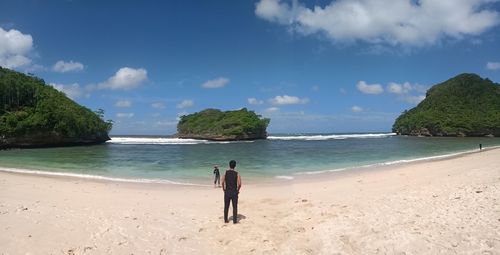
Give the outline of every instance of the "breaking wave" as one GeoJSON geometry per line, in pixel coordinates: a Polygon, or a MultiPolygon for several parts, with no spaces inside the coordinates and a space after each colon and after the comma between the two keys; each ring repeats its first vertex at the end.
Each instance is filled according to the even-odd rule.
{"type": "Polygon", "coordinates": [[[269,136],[268,139],[273,140],[300,140],[311,141],[332,140],[353,139],[376,138],[384,138],[394,136],[397,134],[395,133],[373,133],[369,134],[342,134],[320,135],[283,135],[269,136]]]}

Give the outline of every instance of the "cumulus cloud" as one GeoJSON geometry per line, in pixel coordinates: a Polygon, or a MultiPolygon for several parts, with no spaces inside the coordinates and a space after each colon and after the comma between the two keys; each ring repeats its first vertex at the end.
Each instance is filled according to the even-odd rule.
{"type": "Polygon", "coordinates": [[[354,105],[354,106],[351,107],[351,111],[356,113],[364,111],[363,110],[363,108],[359,106],[354,105]]]}
{"type": "Polygon", "coordinates": [[[491,5],[492,0],[422,0],[418,1],[408,0],[344,0],[332,1],[324,7],[320,6],[308,7],[296,0],[291,1],[271,0],[260,0],[256,5],[255,12],[256,16],[265,20],[287,26],[289,30],[305,35],[318,34],[324,35],[335,42],[346,42],[361,41],[373,44],[383,44],[395,46],[416,46],[433,45],[444,39],[458,39],[476,36],[499,24],[500,20],[500,15],[491,5]]]}
{"type": "Polygon", "coordinates": [[[256,5],[255,14],[261,18],[272,22],[276,22],[282,24],[291,24],[294,20],[292,8],[288,3],[275,0],[260,0],[256,5]]]}
{"type": "Polygon", "coordinates": [[[120,100],[116,102],[115,105],[116,107],[125,108],[131,107],[132,103],[131,101],[127,100],[120,100]]]}
{"type": "Polygon", "coordinates": [[[181,101],[178,105],[177,103],[177,108],[179,109],[183,109],[191,107],[195,104],[194,103],[192,100],[185,100],[181,101]]]}
{"type": "Polygon", "coordinates": [[[421,101],[425,99],[425,95],[419,94],[421,95],[415,95],[413,94],[425,93],[427,89],[425,86],[418,84],[412,84],[408,82],[403,83],[401,84],[393,82],[392,82],[387,85],[386,90],[390,93],[399,95],[398,97],[400,100],[410,104],[417,104],[421,102],[421,101]]]}
{"type": "Polygon", "coordinates": [[[118,118],[130,118],[134,117],[135,114],[133,113],[117,113],[116,116],[118,118]]]}
{"type": "Polygon", "coordinates": [[[406,95],[400,98],[400,99],[405,102],[411,104],[418,104],[426,98],[425,95],[420,95],[414,96],[410,95],[406,95]]]}
{"type": "Polygon", "coordinates": [[[309,99],[307,98],[301,98],[294,96],[282,95],[284,96],[277,96],[271,99],[269,99],[269,103],[270,103],[273,105],[286,105],[301,104],[305,104],[309,102],[309,99]]]}
{"type": "Polygon", "coordinates": [[[65,95],[72,99],[75,99],[80,97],[84,95],[86,93],[85,92],[78,83],[68,84],[62,84],[50,83],[50,85],[59,91],[63,92],[65,95]]]}
{"type": "Polygon", "coordinates": [[[361,92],[365,94],[374,94],[374,95],[383,93],[383,87],[379,84],[368,84],[364,81],[359,81],[356,85],[357,89],[361,92]]]}
{"type": "Polygon", "coordinates": [[[266,111],[264,112],[269,113],[278,112],[280,109],[277,107],[270,107],[264,110],[266,111]]]}
{"type": "Polygon", "coordinates": [[[142,68],[136,69],[128,67],[124,67],[119,69],[116,73],[105,82],[99,83],[96,87],[96,89],[101,89],[122,90],[130,90],[138,87],[144,83],[147,79],[147,71],[142,68]]]}
{"type": "Polygon", "coordinates": [[[252,105],[260,105],[264,103],[262,100],[259,100],[255,98],[248,98],[248,103],[252,105]]]}
{"type": "Polygon", "coordinates": [[[78,62],[71,61],[67,62],[63,61],[64,60],[59,60],[53,65],[52,70],[56,72],[62,72],[60,73],[71,72],[81,71],[84,69],[84,65],[82,63],[78,62]]]}
{"type": "Polygon", "coordinates": [[[427,87],[417,84],[412,84],[408,82],[401,84],[393,82],[390,82],[386,87],[387,92],[395,94],[406,94],[411,92],[414,91],[422,93],[426,92],[427,87]]]}
{"type": "Polygon", "coordinates": [[[202,84],[201,87],[210,89],[221,88],[228,84],[231,81],[227,78],[223,77],[219,77],[219,78],[211,80],[209,80],[202,84]]]}
{"type": "Polygon", "coordinates": [[[486,67],[489,70],[500,70],[500,62],[487,62],[486,67]]]}
{"type": "Polygon", "coordinates": [[[156,103],[152,103],[151,106],[153,108],[158,109],[162,109],[166,108],[165,104],[162,102],[154,102],[156,103]]]}
{"type": "Polygon", "coordinates": [[[13,29],[7,31],[0,27],[0,66],[11,68],[16,68],[26,66],[31,63],[31,59],[27,55],[33,48],[33,40],[32,36],[28,34],[24,34],[17,30],[13,29]]]}

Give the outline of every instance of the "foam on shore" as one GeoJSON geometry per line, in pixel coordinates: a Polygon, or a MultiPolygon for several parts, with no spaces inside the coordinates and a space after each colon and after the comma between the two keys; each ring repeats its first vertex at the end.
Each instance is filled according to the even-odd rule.
{"type": "Polygon", "coordinates": [[[13,168],[8,168],[0,167],[0,171],[5,172],[24,174],[40,175],[47,176],[69,177],[86,179],[97,180],[111,181],[115,182],[138,183],[165,184],[177,185],[190,186],[194,186],[207,187],[212,185],[207,185],[185,182],[181,182],[164,179],[147,179],[141,178],[137,179],[133,179],[114,177],[109,177],[97,175],[82,174],[61,172],[54,172],[38,170],[34,170],[13,168]]]}
{"type": "MultiPolygon", "coordinates": [[[[335,172],[344,171],[363,168],[367,168],[385,166],[404,164],[412,163],[416,162],[436,160],[450,158],[459,156],[472,153],[481,152],[476,149],[474,150],[470,150],[452,153],[442,155],[438,155],[426,157],[411,159],[405,159],[378,163],[365,165],[342,168],[324,170],[314,171],[306,171],[294,173],[294,175],[311,175],[328,173],[335,172]]],[[[490,147],[484,148],[481,150],[488,150],[500,148],[500,146],[494,146],[490,147]]]]}

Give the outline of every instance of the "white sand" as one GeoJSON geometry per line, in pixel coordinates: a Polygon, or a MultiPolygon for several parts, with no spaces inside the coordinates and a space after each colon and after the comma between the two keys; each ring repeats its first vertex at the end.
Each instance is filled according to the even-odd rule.
{"type": "Polygon", "coordinates": [[[500,148],[445,160],[415,163],[348,173],[323,175],[304,180],[296,180],[279,184],[245,185],[245,173],[242,171],[243,185],[240,196],[240,224],[224,224],[222,219],[223,195],[220,189],[187,186],[109,182],[0,172],[0,254],[227,254],[466,254],[500,254],[500,148]]]}

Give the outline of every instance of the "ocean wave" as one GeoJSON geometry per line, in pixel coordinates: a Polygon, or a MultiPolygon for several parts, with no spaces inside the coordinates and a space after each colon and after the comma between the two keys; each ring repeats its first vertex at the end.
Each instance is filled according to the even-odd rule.
{"type": "Polygon", "coordinates": [[[354,138],[360,139],[367,138],[384,138],[397,135],[395,134],[397,133],[375,133],[371,134],[343,134],[321,135],[301,135],[279,136],[269,136],[268,139],[273,140],[302,140],[310,141],[333,140],[338,140],[354,138]]]}
{"type": "Polygon", "coordinates": [[[30,174],[48,176],[69,177],[85,179],[98,180],[118,182],[135,183],[160,184],[167,184],[176,185],[191,186],[208,187],[212,185],[206,185],[193,183],[172,181],[165,179],[145,179],[143,178],[133,179],[114,177],[109,177],[96,175],[82,174],[72,173],[58,172],[54,172],[38,170],[34,170],[13,168],[8,168],[0,167],[0,172],[6,172],[24,174],[30,174]]]}
{"type": "MultiPolygon", "coordinates": [[[[202,140],[192,139],[170,138],[160,138],[138,137],[111,137],[111,140],[106,142],[112,144],[135,145],[182,145],[205,144],[219,144],[236,143],[231,141],[216,141],[202,140]]],[[[235,141],[238,142],[253,142],[251,141],[235,141]]]]}

